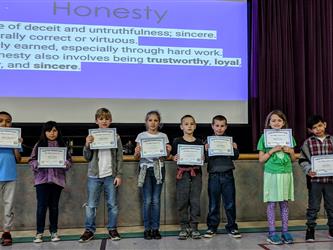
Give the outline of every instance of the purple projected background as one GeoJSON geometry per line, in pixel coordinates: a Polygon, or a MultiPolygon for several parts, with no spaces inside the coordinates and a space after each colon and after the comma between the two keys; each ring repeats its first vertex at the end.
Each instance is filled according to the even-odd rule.
{"type": "MultiPolygon", "coordinates": [[[[198,47],[223,49],[223,57],[241,58],[241,67],[218,67],[179,65],[126,64],[106,63],[82,63],[81,72],[22,70],[0,70],[1,87],[0,96],[5,97],[55,97],[78,98],[149,99],[194,100],[235,100],[246,101],[248,97],[247,24],[247,2],[217,1],[169,1],[107,1],[54,1],[60,6],[64,6],[69,3],[73,6],[85,6],[92,9],[99,5],[110,8],[144,9],[148,6],[152,11],[138,19],[109,17],[79,16],[71,12],[69,16],[65,10],[53,14],[53,0],[33,1],[17,1],[0,2],[0,21],[9,21],[42,23],[102,25],[159,28],[205,30],[217,30],[217,40],[191,39],[176,39],[141,37],[139,41],[140,45],[193,48],[198,47]],[[167,14],[158,24],[156,14],[153,10],[162,12],[167,10],[167,14]]],[[[5,51],[1,48],[0,55],[5,51]]],[[[0,30],[0,35],[4,32],[0,30]]],[[[4,58],[0,57],[1,62],[4,58]]]]}

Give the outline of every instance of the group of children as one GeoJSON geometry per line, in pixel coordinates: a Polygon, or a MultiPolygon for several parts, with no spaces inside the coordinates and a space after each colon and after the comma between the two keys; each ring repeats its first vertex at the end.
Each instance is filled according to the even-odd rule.
{"type": "MultiPolygon", "coordinates": [[[[161,118],[159,111],[149,111],[145,117],[146,131],[137,135],[134,157],[139,160],[138,185],[142,194],[142,208],[144,228],[144,240],[161,239],[160,226],[160,198],[165,175],[164,160],[169,159],[179,161],[178,145],[200,145],[204,147],[203,160],[207,162],[209,207],[207,218],[207,230],[203,237],[212,238],[217,232],[220,221],[220,205],[222,199],[227,219],[226,232],[234,238],[241,238],[236,221],[235,182],[233,172],[235,168],[233,161],[240,157],[236,142],[232,145],[234,154],[230,156],[208,156],[209,144],[194,137],[196,123],[193,116],[187,114],[181,118],[180,128],[183,132],[183,136],[175,139],[171,146],[166,134],[160,132],[161,118]],[[165,139],[166,157],[141,157],[141,138],[160,138],[165,139]]],[[[117,228],[118,206],[117,199],[117,192],[122,180],[122,164],[123,152],[121,138],[117,134],[117,148],[107,149],[90,149],[95,137],[88,135],[83,150],[84,157],[88,162],[87,197],[85,223],[85,230],[78,242],[86,242],[94,238],[96,227],[96,212],[102,191],[104,191],[108,214],[107,228],[110,240],[121,240],[117,228]]],[[[288,231],[288,201],[294,201],[294,192],[292,163],[296,158],[293,148],[296,144],[294,139],[291,147],[284,146],[266,147],[263,134],[258,142],[259,162],[264,163],[264,183],[263,198],[267,205],[267,218],[269,231],[267,241],[273,244],[293,243],[293,237],[288,231]],[[280,208],[282,227],[281,235],[275,231],[275,208],[278,202],[280,208]]],[[[36,219],[37,229],[35,243],[43,242],[46,212],[49,211],[51,241],[55,242],[61,240],[57,233],[58,225],[58,209],[60,196],[65,184],[65,177],[72,164],[69,152],[66,157],[65,168],[38,168],[38,147],[66,147],[57,123],[53,121],[49,121],[44,124],[41,135],[32,152],[29,163],[34,175],[37,203],[36,219]]],[[[311,169],[311,156],[333,154],[333,138],[325,132],[326,124],[322,117],[316,115],[309,118],[307,126],[312,135],[304,142],[298,162],[308,177],[308,200],[306,241],[314,241],[316,221],[322,196],[328,219],[329,237],[333,239],[333,177],[318,177],[311,169]]],[[[177,165],[176,191],[180,230],[178,238],[182,240],[189,238],[200,239],[201,235],[198,229],[200,214],[200,197],[202,186],[202,165],[177,165]]],[[[3,246],[12,245],[12,240],[10,232],[14,217],[13,206],[16,178],[16,162],[20,162],[20,149],[0,148],[0,184],[4,210],[4,224],[1,242],[3,246]]],[[[264,128],[279,129],[288,128],[286,116],[280,110],[274,110],[267,117],[264,128]]],[[[109,128],[112,122],[112,115],[108,109],[101,108],[96,111],[95,121],[99,128],[109,128]]],[[[226,136],[227,119],[220,114],[212,119],[213,136],[226,136]]],[[[0,127],[11,127],[12,117],[8,112],[0,111],[0,127]]]]}

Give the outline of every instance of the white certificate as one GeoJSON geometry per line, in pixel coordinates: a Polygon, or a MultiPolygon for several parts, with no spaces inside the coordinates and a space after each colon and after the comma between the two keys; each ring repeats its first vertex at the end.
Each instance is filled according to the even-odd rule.
{"type": "Polygon", "coordinates": [[[292,130],[293,129],[264,129],[264,133],[265,147],[268,148],[272,148],[276,146],[284,146],[293,147],[292,130]]]}
{"type": "Polygon", "coordinates": [[[333,176],[333,156],[332,154],[330,155],[324,155],[312,156],[311,159],[311,170],[314,172],[316,172],[316,176],[322,177],[323,176],[333,176]]]}
{"type": "Polygon", "coordinates": [[[202,145],[192,145],[182,144],[178,144],[178,150],[177,148],[178,155],[178,159],[177,164],[180,165],[198,165],[202,166],[204,162],[203,158],[204,156],[204,146],[202,145]]]}
{"type": "Polygon", "coordinates": [[[233,141],[232,137],[224,136],[208,136],[207,139],[209,145],[208,152],[208,156],[219,156],[217,155],[224,156],[233,156],[234,154],[233,145],[233,141]]]}
{"type": "Polygon", "coordinates": [[[141,153],[141,157],[144,158],[160,157],[165,156],[167,155],[166,146],[166,139],[163,137],[156,137],[158,138],[152,137],[148,137],[146,138],[142,138],[140,139],[141,153]]]}
{"type": "Polygon", "coordinates": [[[94,141],[90,144],[90,149],[104,149],[117,148],[117,137],[116,128],[107,128],[103,129],[89,129],[89,135],[93,136],[94,137],[94,141]]]}
{"type": "Polygon", "coordinates": [[[67,148],[65,147],[39,147],[38,150],[38,168],[64,168],[66,167],[65,163],[67,154],[67,148]]]}
{"type": "Polygon", "coordinates": [[[0,148],[21,148],[21,143],[19,140],[21,137],[21,128],[7,128],[1,127],[0,130],[0,148]]]}

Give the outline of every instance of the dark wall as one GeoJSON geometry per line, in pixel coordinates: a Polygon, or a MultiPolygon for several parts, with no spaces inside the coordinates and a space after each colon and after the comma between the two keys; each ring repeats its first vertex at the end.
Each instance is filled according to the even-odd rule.
{"type": "MultiPolygon", "coordinates": [[[[88,129],[92,128],[96,128],[96,124],[90,123],[71,124],[69,123],[59,123],[62,134],[69,145],[71,145],[72,154],[78,156],[82,155],[82,148],[85,142],[85,139],[88,133],[88,129]]],[[[237,143],[241,153],[253,153],[252,146],[251,128],[250,125],[237,125],[230,124],[226,133],[230,136],[233,136],[235,142],[237,143]]],[[[41,132],[42,123],[16,123],[12,126],[22,128],[23,148],[22,156],[29,156],[34,145],[37,142],[41,132]]],[[[124,147],[124,154],[133,154],[133,147],[127,144],[130,140],[135,146],[135,137],[141,132],[146,130],[144,124],[119,124],[116,123],[111,126],[117,128],[117,132],[121,136],[124,147]]],[[[171,143],[175,137],[182,136],[182,132],[179,127],[179,124],[164,124],[160,131],[167,134],[171,143]]],[[[212,134],[211,124],[198,124],[195,133],[195,137],[205,140],[207,136],[212,134]]]]}

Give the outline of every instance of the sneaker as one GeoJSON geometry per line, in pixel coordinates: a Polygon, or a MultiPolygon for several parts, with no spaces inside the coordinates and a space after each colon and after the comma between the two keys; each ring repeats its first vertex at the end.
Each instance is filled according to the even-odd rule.
{"type": "Polygon", "coordinates": [[[162,237],[158,229],[153,229],[152,232],[152,238],[158,240],[160,240],[162,237]]]}
{"type": "Polygon", "coordinates": [[[85,230],[85,231],[81,236],[79,240],[80,244],[81,243],[87,242],[94,238],[94,233],[88,230],[85,230]]]}
{"type": "Polygon", "coordinates": [[[193,230],[191,233],[191,238],[194,239],[201,239],[201,236],[199,231],[197,230],[193,230]]]}
{"type": "Polygon", "coordinates": [[[12,238],[10,232],[5,232],[2,234],[1,241],[1,245],[4,246],[8,246],[12,245],[12,238]]]}
{"type": "Polygon", "coordinates": [[[329,237],[329,239],[333,239],[333,229],[329,229],[328,239],[329,237]]]}
{"type": "Polygon", "coordinates": [[[144,239],[149,240],[153,239],[152,238],[152,231],[150,230],[145,230],[144,233],[144,239]]]}
{"type": "Polygon", "coordinates": [[[283,244],[283,243],[279,235],[275,234],[274,235],[268,236],[267,240],[265,240],[271,244],[275,245],[279,245],[283,244]]]}
{"type": "Polygon", "coordinates": [[[179,234],[178,237],[179,240],[186,240],[189,236],[190,235],[188,230],[182,229],[179,234]]]}
{"type": "Polygon", "coordinates": [[[216,232],[210,229],[209,229],[205,232],[204,237],[205,238],[211,238],[215,236],[216,234],[216,232]]]}
{"type": "Polygon", "coordinates": [[[42,243],[43,241],[43,234],[41,233],[37,233],[33,241],[35,243],[42,243]]]}
{"type": "Polygon", "coordinates": [[[294,242],[293,238],[291,234],[287,232],[281,234],[281,239],[283,242],[284,243],[289,244],[293,244],[294,242]]]}
{"type": "Polygon", "coordinates": [[[117,241],[121,239],[121,238],[118,232],[117,233],[117,229],[112,229],[114,230],[109,230],[109,238],[114,241],[117,241]]]}
{"type": "Polygon", "coordinates": [[[51,240],[52,242],[56,242],[61,240],[57,233],[55,232],[53,233],[51,233],[51,240]]]}
{"type": "Polygon", "coordinates": [[[231,230],[228,234],[234,238],[241,238],[242,237],[238,230],[236,229],[232,230],[231,230]]]}
{"type": "Polygon", "coordinates": [[[312,228],[307,228],[306,233],[305,240],[308,242],[314,242],[315,240],[315,229],[311,227],[312,228]]]}

